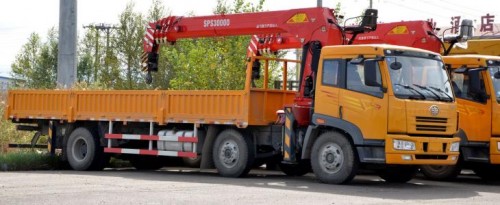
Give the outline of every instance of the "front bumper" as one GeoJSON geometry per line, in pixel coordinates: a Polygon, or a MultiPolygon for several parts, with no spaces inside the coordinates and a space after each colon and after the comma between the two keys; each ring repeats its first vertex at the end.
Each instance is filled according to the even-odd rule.
{"type": "Polygon", "coordinates": [[[491,139],[490,137],[490,163],[493,164],[500,164],[500,138],[496,137],[492,137],[491,139]]]}
{"type": "Polygon", "coordinates": [[[451,144],[455,142],[460,142],[459,137],[449,138],[423,137],[417,137],[405,135],[387,135],[385,144],[386,164],[422,165],[455,165],[459,157],[459,152],[454,152],[450,151],[451,144]],[[393,146],[393,140],[401,140],[410,141],[415,143],[415,150],[396,150],[393,146]]]}

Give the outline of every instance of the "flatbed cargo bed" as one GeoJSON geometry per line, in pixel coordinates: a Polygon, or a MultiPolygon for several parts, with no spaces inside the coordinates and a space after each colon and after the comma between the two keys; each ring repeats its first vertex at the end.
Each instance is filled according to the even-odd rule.
{"type": "Polygon", "coordinates": [[[248,69],[245,90],[186,90],[182,91],[174,90],[120,90],[98,91],[66,90],[9,90],[8,95],[8,101],[4,118],[14,120],[39,119],[60,120],[70,122],[90,120],[94,121],[154,122],[159,124],[176,123],[223,124],[229,124],[244,127],[251,125],[267,125],[273,123],[276,119],[276,111],[282,109],[285,105],[293,103],[296,91],[286,90],[286,86],[280,89],[255,88],[251,88],[250,73],[248,69]]]}

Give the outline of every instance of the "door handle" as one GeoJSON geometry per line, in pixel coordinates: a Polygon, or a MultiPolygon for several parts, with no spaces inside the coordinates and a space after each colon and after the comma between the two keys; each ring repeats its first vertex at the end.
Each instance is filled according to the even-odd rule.
{"type": "Polygon", "coordinates": [[[343,106],[339,106],[339,118],[342,119],[343,117],[343,112],[342,109],[343,111],[343,106]]]}

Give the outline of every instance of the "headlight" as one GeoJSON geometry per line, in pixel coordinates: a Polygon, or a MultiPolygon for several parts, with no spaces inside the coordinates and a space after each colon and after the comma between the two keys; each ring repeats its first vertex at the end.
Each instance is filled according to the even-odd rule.
{"type": "Polygon", "coordinates": [[[397,150],[415,150],[415,143],[410,141],[402,140],[393,140],[393,148],[397,150]]]}
{"type": "Polygon", "coordinates": [[[453,152],[459,152],[460,142],[454,142],[451,144],[450,151],[453,152]]]}

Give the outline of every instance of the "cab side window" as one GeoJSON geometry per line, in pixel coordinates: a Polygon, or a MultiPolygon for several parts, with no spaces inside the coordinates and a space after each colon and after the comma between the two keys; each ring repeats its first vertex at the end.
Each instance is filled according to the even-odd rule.
{"type": "Polygon", "coordinates": [[[484,103],[485,101],[482,96],[485,92],[485,86],[483,77],[480,72],[479,74],[480,84],[480,90],[478,91],[474,91],[470,89],[470,76],[466,73],[455,73],[451,72],[452,78],[452,86],[455,93],[456,97],[463,99],[484,103]]]}
{"type": "Polygon", "coordinates": [[[341,62],[340,60],[324,60],[323,63],[322,83],[324,85],[336,87],[340,86],[339,85],[339,70],[341,62]]]}
{"type": "MultiPolygon", "coordinates": [[[[383,93],[380,86],[368,86],[365,81],[365,70],[363,64],[352,64],[347,61],[346,72],[346,89],[359,92],[378,97],[383,97],[383,93]]],[[[382,85],[382,82],[379,65],[377,63],[375,74],[376,72],[376,82],[380,85],[382,85]]]]}

